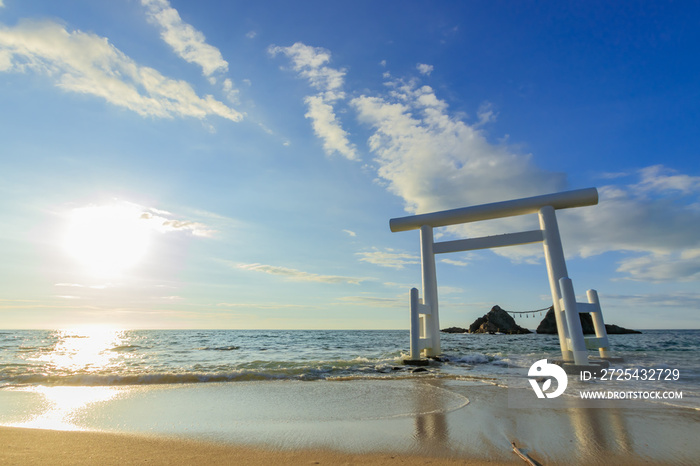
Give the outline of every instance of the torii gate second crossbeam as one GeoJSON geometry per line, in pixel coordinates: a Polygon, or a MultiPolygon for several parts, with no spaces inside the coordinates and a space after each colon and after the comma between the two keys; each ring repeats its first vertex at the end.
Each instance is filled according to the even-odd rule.
{"type": "Polygon", "coordinates": [[[411,317],[410,358],[408,363],[421,361],[421,356],[433,357],[441,354],[436,267],[434,255],[438,254],[543,242],[544,251],[563,362],[580,366],[589,365],[587,348],[598,348],[601,358],[607,358],[609,346],[607,335],[596,290],[587,290],[588,303],[576,303],[572,280],[568,276],[555,210],[594,205],[598,203],[598,193],[595,187],[532,197],[399,218],[390,219],[390,228],[392,232],[420,229],[423,300],[419,299],[418,290],[413,288],[410,294],[411,317]],[[539,214],[540,229],[499,235],[434,243],[432,228],[527,214],[539,214]],[[579,316],[580,312],[591,312],[596,338],[584,338],[579,316]]]}

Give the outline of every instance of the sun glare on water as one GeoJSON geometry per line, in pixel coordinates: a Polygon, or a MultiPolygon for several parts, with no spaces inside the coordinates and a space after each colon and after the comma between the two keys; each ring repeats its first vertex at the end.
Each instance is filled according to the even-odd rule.
{"type": "Polygon", "coordinates": [[[64,249],[70,256],[84,267],[88,273],[101,276],[109,276],[120,275],[140,262],[148,250],[150,239],[148,224],[141,218],[142,212],[137,206],[124,203],[78,208],[71,211],[63,242],[64,249]]]}
{"type": "Polygon", "coordinates": [[[84,326],[65,330],[57,331],[59,338],[53,351],[44,356],[52,365],[62,371],[69,372],[98,373],[103,371],[115,362],[115,354],[109,349],[121,346],[124,342],[124,331],[107,326],[84,326]]]}
{"type": "Polygon", "coordinates": [[[105,326],[88,326],[55,332],[56,342],[54,349],[40,357],[63,377],[82,376],[87,385],[76,385],[70,381],[65,385],[61,384],[31,385],[17,387],[13,390],[29,393],[35,397],[34,409],[29,412],[26,418],[6,425],[17,427],[59,430],[85,430],[80,421],[85,415],[89,406],[110,400],[116,397],[123,391],[119,387],[88,384],[90,374],[103,374],[110,371],[117,372],[120,362],[118,356],[112,349],[127,343],[127,338],[124,331],[105,326]]]}

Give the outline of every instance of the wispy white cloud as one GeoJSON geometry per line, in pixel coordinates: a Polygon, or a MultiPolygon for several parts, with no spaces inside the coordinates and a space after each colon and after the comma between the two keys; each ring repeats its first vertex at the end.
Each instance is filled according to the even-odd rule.
{"type": "Polygon", "coordinates": [[[165,216],[161,214],[156,214],[146,209],[141,214],[139,218],[149,224],[150,229],[161,233],[174,232],[190,232],[193,236],[204,237],[212,237],[216,232],[208,226],[200,222],[188,220],[180,220],[167,217],[171,215],[165,216]]]}
{"type": "Polygon", "coordinates": [[[497,118],[497,114],[493,108],[493,104],[489,102],[485,102],[480,105],[477,114],[479,121],[476,126],[482,126],[488,123],[494,122],[497,118]]]}
{"type": "Polygon", "coordinates": [[[360,259],[358,260],[385,267],[400,269],[404,268],[407,265],[420,264],[420,258],[413,254],[402,252],[398,252],[391,249],[379,250],[375,248],[374,250],[370,251],[355,253],[360,259]]]}
{"type": "Polygon", "coordinates": [[[288,47],[273,46],[269,47],[268,52],[273,56],[281,53],[285,55],[291,60],[293,69],[302,77],[307,79],[312,87],[322,92],[324,98],[331,101],[346,97],[342,89],[344,82],[345,70],[332,68],[325,65],[331,61],[331,53],[327,49],[309,46],[298,42],[293,45],[288,47]]]}
{"type": "Polygon", "coordinates": [[[460,287],[446,286],[439,286],[438,288],[438,292],[440,295],[455,294],[460,294],[464,292],[464,289],[460,287]]]}
{"type": "Polygon", "coordinates": [[[405,290],[409,290],[412,288],[416,286],[416,284],[414,283],[403,283],[389,282],[385,282],[382,284],[386,287],[400,290],[404,293],[404,297],[408,295],[408,292],[405,290]]]}
{"type": "Polygon", "coordinates": [[[370,296],[348,296],[339,298],[339,301],[346,303],[350,303],[354,305],[367,306],[374,308],[380,307],[397,308],[401,308],[406,306],[406,301],[403,297],[389,298],[370,296]]]}
{"type": "MultiPolygon", "coordinates": [[[[345,296],[337,299],[342,303],[348,303],[357,306],[364,306],[374,308],[405,308],[408,304],[409,292],[403,292],[394,297],[384,297],[368,295],[367,294],[352,296],[345,296]]],[[[439,290],[440,295],[447,295],[457,293],[464,293],[463,289],[455,287],[441,286],[439,290]]],[[[410,286],[405,285],[401,285],[396,287],[406,291],[410,286]]]]}
{"type": "Polygon", "coordinates": [[[62,26],[52,21],[36,22],[25,21],[14,27],[0,27],[0,71],[25,72],[31,71],[52,78],[57,86],[68,91],[97,96],[114,105],[128,109],[144,116],[167,118],[180,117],[193,117],[202,119],[210,115],[216,115],[237,122],[243,118],[240,113],[208,95],[200,98],[188,83],[167,78],[154,69],[139,65],[116,48],[105,38],[79,31],[68,31],[62,26]]]}
{"type": "Polygon", "coordinates": [[[147,11],[147,17],[149,21],[160,29],[162,38],[173,50],[177,55],[186,61],[201,67],[203,75],[207,77],[212,85],[216,84],[217,80],[221,81],[222,90],[228,101],[235,105],[239,104],[239,92],[231,79],[223,76],[228,70],[228,63],[223,57],[219,49],[207,42],[203,33],[187,23],[183,21],[178,11],[170,5],[169,0],[141,0],[147,11]]]}
{"type": "Polygon", "coordinates": [[[323,140],[323,147],[326,154],[330,155],[336,152],[351,160],[358,160],[354,147],[348,139],[348,133],[341,126],[331,105],[320,95],[308,96],[305,100],[308,106],[308,111],[304,116],[312,120],[312,126],[316,135],[323,140]]]}
{"type": "Polygon", "coordinates": [[[215,305],[221,307],[233,308],[256,309],[270,310],[291,309],[302,309],[307,310],[313,307],[306,304],[300,304],[278,303],[242,303],[238,302],[234,303],[222,302],[215,305]]]}
{"type": "Polygon", "coordinates": [[[378,164],[378,174],[386,182],[389,190],[404,199],[406,210],[411,213],[427,212],[557,191],[565,186],[565,175],[540,169],[533,163],[531,155],[516,154],[506,146],[489,143],[482,131],[449,114],[446,103],[438,98],[430,86],[420,86],[415,82],[406,83],[394,81],[387,83],[391,92],[382,96],[359,96],[351,101],[360,121],[372,127],[374,131],[368,142],[378,164]]]}
{"type": "Polygon", "coordinates": [[[597,174],[597,177],[601,179],[610,179],[608,180],[623,178],[629,176],[629,173],[625,172],[605,172],[597,174]]]}
{"type": "Polygon", "coordinates": [[[234,87],[232,80],[227,77],[223,82],[222,86],[225,94],[230,102],[234,104],[239,104],[239,97],[240,91],[234,87]]]}
{"type": "Polygon", "coordinates": [[[464,267],[470,264],[468,261],[445,258],[446,259],[441,259],[440,262],[456,266],[464,267]]]}
{"type": "Polygon", "coordinates": [[[687,249],[680,252],[676,252],[665,254],[649,254],[639,257],[625,259],[621,261],[617,271],[626,274],[627,278],[636,281],[655,282],[695,281],[700,280],[700,249],[687,249]]]}
{"type": "Polygon", "coordinates": [[[326,49],[308,46],[299,42],[289,47],[270,46],[268,52],[273,56],[281,53],[291,60],[293,69],[302,77],[308,80],[310,85],[319,92],[315,95],[306,97],[305,102],[309,108],[305,116],[312,120],[312,126],[317,137],[323,140],[324,151],[328,156],[336,153],[350,160],[359,160],[356,148],[349,140],[349,134],[343,129],[334,109],[334,105],[337,101],[346,98],[343,89],[345,70],[332,68],[326,65],[331,59],[331,53],[326,49]]]}
{"type": "Polygon", "coordinates": [[[576,245],[575,253],[585,257],[609,251],[626,251],[660,255],[676,253],[700,248],[700,211],[696,208],[700,190],[691,196],[653,196],[640,192],[636,183],[626,185],[604,186],[598,188],[600,201],[597,206],[560,212],[562,234],[575,239],[576,245]]]}
{"type": "Polygon", "coordinates": [[[110,283],[98,285],[86,285],[75,283],[57,283],[53,286],[60,287],[86,288],[101,290],[114,287],[115,286],[110,283]]]}
{"type": "Polygon", "coordinates": [[[688,177],[670,178],[666,175],[650,176],[650,170],[644,169],[639,172],[640,182],[625,185],[599,187],[600,201],[597,206],[562,212],[559,216],[562,235],[566,242],[565,247],[570,253],[585,257],[612,251],[624,251],[628,253],[619,263],[618,272],[628,279],[651,282],[686,281],[700,281],[700,232],[699,188],[689,188],[688,177]],[[671,185],[673,193],[667,192],[671,185]]]}
{"type": "Polygon", "coordinates": [[[200,237],[212,237],[217,231],[203,223],[191,220],[184,220],[169,212],[125,201],[115,200],[109,203],[101,204],[91,204],[70,209],[65,214],[67,218],[73,220],[77,219],[82,220],[74,225],[80,228],[93,228],[98,221],[100,229],[105,232],[111,228],[118,230],[125,224],[133,225],[137,224],[146,231],[163,234],[175,232],[186,233],[200,237]]]}
{"type": "Polygon", "coordinates": [[[640,181],[634,187],[642,193],[662,193],[677,192],[681,194],[695,194],[700,193],[700,176],[691,176],[679,173],[677,170],[673,170],[662,165],[655,165],[639,170],[640,181]]]}
{"type": "Polygon", "coordinates": [[[613,301],[615,304],[630,308],[647,308],[649,307],[661,309],[677,308],[686,309],[700,309],[700,293],[686,292],[676,292],[671,294],[663,293],[657,293],[626,295],[606,294],[605,297],[606,302],[613,301]]]}
{"type": "Polygon", "coordinates": [[[140,208],[141,213],[139,217],[141,221],[146,222],[151,230],[161,233],[179,232],[184,233],[188,233],[197,237],[212,237],[217,231],[200,221],[178,219],[177,216],[169,212],[143,206],[136,206],[140,208]]]}
{"type": "Polygon", "coordinates": [[[160,28],[162,39],[182,58],[188,62],[201,66],[204,76],[211,76],[217,72],[224,72],[228,70],[228,64],[223,58],[219,49],[207,43],[203,33],[183,21],[176,9],[172,8],[168,0],[142,0],[142,4],[147,8],[148,19],[160,28]]]}
{"type": "Polygon", "coordinates": [[[350,230],[344,229],[345,230],[341,230],[346,233],[350,236],[352,237],[356,237],[357,236],[356,232],[350,230]]]}
{"type": "Polygon", "coordinates": [[[416,69],[420,72],[420,74],[428,76],[431,74],[434,69],[433,65],[430,65],[420,63],[416,65],[416,69]]]}
{"type": "Polygon", "coordinates": [[[366,278],[340,276],[334,275],[325,275],[312,273],[290,268],[278,266],[261,264],[257,263],[250,264],[237,264],[236,266],[241,269],[281,276],[290,280],[315,282],[337,284],[341,283],[354,284],[358,284],[366,280],[366,278]]]}

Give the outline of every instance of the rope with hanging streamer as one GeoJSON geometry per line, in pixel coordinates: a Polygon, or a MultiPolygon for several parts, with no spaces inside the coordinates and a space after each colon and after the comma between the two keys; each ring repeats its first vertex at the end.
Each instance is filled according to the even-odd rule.
{"type": "Polygon", "coordinates": [[[539,313],[540,315],[545,311],[549,310],[551,306],[549,306],[544,308],[530,311],[504,311],[508,313],[508,314],[515,315],[515,314],[520,315],[525,314],[526,316],[524,317],[529,317],[530,313],[534,319],[535,315],[535,314],[539,313]]]}

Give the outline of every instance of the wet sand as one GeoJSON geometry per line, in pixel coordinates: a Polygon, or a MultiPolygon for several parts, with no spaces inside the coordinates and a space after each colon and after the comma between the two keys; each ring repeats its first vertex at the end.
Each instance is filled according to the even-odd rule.
{"type": "Polygon", "coordinates": [[[530,403],[533,396],[530,391],[517,392],[524,400],[513,408],[513,390],[466,381],[425,378],[402,380],[365,380],[322,382],[249,382],[129,387],[48,387],[0,391],[0,432],[0,464],[377,464],[527,464],[513,452],[511,441],[540,464],[692,464],[700,455],[700,411],[666,406],[615,409],[578,407],[573,403],[558,404],[556,410],[530,403]]]}

